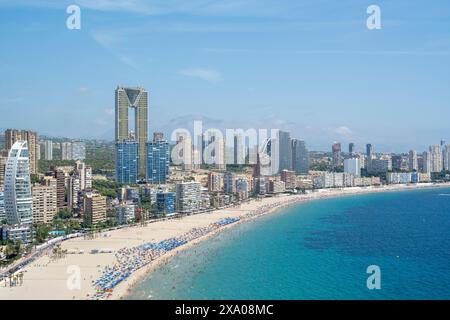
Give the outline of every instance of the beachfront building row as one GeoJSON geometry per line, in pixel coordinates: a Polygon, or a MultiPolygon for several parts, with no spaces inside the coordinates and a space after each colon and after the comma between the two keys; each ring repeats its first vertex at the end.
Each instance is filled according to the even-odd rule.
{"type": "Polygon", "coordinates": [[[404,184],[413,183],[430,182],[431,180],[431,176],[432,175],[423,173],[415,172],[391,172],[393,173],[388,173],[386,177],[387,183],[388,184],[404,184]]]}
{"type": "Polygon", "coordinates": [[[360,187],[376,185],[381,185],[381,181],[379,177],[357,177],[350,173],[325,172],[321,172],[312,177],[313,187],[317,189],[330,188],[334,188],[353,187],[357,186],[360,187]]]}

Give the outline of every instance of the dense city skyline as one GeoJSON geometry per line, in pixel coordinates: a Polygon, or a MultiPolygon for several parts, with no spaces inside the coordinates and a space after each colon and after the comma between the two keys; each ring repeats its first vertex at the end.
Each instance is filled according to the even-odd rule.
{"type": "Polygon", "coordinates": [[[201,1],[183,5],[181,1],[153,2],[153,7],[142,1],[117,1],[113,2],[78,1],[82,11],[81,30],[68,30],[65,25],[67,1],[54,2],[40,1],[0,1],[0,10],[6,14],[14,15],[15,19],[1,19],[0,26],[10,49],[0,52],[2,73],[9,75],[8,82],[0,85],[0,109],[9,115],[0,119],[0,128],[18,127],[37,131],[44,135],[74,138],[91,138],[114,139],[114,102],[109,91],[118,84],[139,85],[149,89],[151,118],[149,132],[163,131],[167,136],[175,128],[192,126],[193,120],[203,120],[208,127],[231,128],[279,128],[309,142],[310,150],[328,150],[330,142],[355,143],[359,152],[368,141],[384,152],[406,152],[410,149],[425,150],[430,143],[450,136],[447,125],[449,92],[448,58],[450,51],[446,21],[438,22],[438,17],[444,17],[450,4],[443,2],[378,1],[382,14],[382,30],[369,31],[365,26],[366,6],[354,1],[316,6],[309,2],[286,1],[282,5],[266,0],[263,5],[253,1],[230,1],[226,3],[201,1]]]}

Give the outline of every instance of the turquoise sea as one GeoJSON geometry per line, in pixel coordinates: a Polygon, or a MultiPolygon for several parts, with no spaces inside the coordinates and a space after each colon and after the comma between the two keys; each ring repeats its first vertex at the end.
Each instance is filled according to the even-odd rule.
{"type": "Polygon", "coordinates": [[[312,201],[237,226],[225,231],[193,248],[187,250],[150,275],[135,288],[128,299],[443,299],[450,299],[450,189],[419,190],[362,195],[312,201]],[[368,290],[366,283],[368,276],[366,270],[369,265],[378,265],[381,271],[381,290],[368,290]]]}

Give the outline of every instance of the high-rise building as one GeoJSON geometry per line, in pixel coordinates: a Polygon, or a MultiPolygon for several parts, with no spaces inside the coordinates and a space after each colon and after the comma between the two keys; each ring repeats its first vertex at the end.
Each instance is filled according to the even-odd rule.
{"type": "Polygon", "coordinates": [[[211,171],[211,172],[208,173],[208,182],[207,184],[209,193],[210,192],[220,192],[222,189],[222,176],[220,173],[211,171]]]}
{"type": "Polygon", "coordinates": [[[89,166],[85,166],[87,165],[83,162],[79,160],[76,161],[75,169],[74,173],[77,174],[80,180],[80,189],[82,190],[91,189],[92,187],[92,168],[89,166]]]}
{"type": "Polygon", "coordinates": [[[53,142],[50,140],[46,140],[44,143],[44,152],[45,160],[53,160],[53,142]]]}
{"type": "Polygon", "coordinates": [[[354,154],[355,152],[355,144],[353,143],[349,143],[349,154],[351,158],[354,154]]]}
{"type": "Polygon", "coordinates": [[[295,189],[296,187],[297,176],[295,171],[286,170],[282,170],[281,173],[281,181],[284,182],[284,185],[286,189],[295,189]]]}
{"type": "Polygon", "coordinates": [[[402,170],[403,158],[403,156],[401,155],[393,155],[392,158],[392,168],[394,171],[398,171],[402,170]]]}
{"type": "Polygon", "coordinates": [[[83,209],[84,207],[83,217],[84,223],[88,226],[90,226],[106,221],[106,197],[93,193],[85,193],[83,200],[83,209]]]}
{"type": "Polygon", "coordinates": [[[66,174],[63,170],[57,169],[56,169],[55,173],[55,177],[57,181],[57,207],[58,211],[66,207],[66,199],[65,201],[66,193],[65,187],[66,185],[66,174]]]}
{"type": "Polygon", "coordinates": [[[51,223],[53,219],[57,213],[57,192],[56,179],[52,178],[52,180],[47,179],[48,184],[37,184],[32,187],[33,215],[33,223],[51,223]]]}
{"type": "Polygon", "coordinates": [[[30,175],[29,153],[27,141],[16,141],[10,149],[5,171],[5,188],[4,192],[6,217],[9,224],[23,224],[32,223],[33,216],[32,205],[32,199],[30,175]]]}
{"type": "Polygon", "coordinates": [[[285,192],[286,189],[285,184],[283,181],[277,180],[270,180],[268,186],[269,184],[269,193],[278,194],[276,193],[281,193],[285,192]]]}
{"type": "Polygon", "coordinates": [[[233,138],[233,164],[245,164],[246,159],[244,158],[246,157],[245,153],[245,141],[243,141],[243,137],[242,134],[235,134],[233,138]]]}
{"type": "Polygon", "coordinates": [[[124,140],[125,141],[116,142],[115,146],[116,150],[116,182],[123,184],[135,184],[138,180],[138,171],[139,157],[138,144],[136,141],[124,140]]]}
{"type": "Polygon", "coordinates": [[[418,171],[418,162],[417,153],[415,150],[411,150],[409,151],[408,160],[408,167],[410,171],[418,171]]]}
{"type": "Polygon", "coordinates": [[[206,134],[207,143],[204,150],[204,158],[205,164],[214,166],[215,169],[220,170],[226,170],[226,147],[225,140],[222,136],[216,135],[212,132],[210,135],[206,134]]]}
{"type": "Polygon", "coordinates": [[[86,146],[84,142],[79,141],[75,141],[71,143],[71,160],[85,160],[86,156],[86,146]]]}
{"type": "Polygon", "coordinates": [[[74,175],[69,176],[67,186],[67,197],[68,207],[73,210],[74,210],[78,209],[79,193],[81,191],[80,184],[80,177],[76,174],[72,174],[74,175]]]}
{"type": "Polygon", "coordinates": [[[199,161],[201,156],[198,145],[195,146],[195,153],[196,159],[193,158],[193,148],[192,139],[190,135],[184,132],[178,132],[176,135],[176,148],[179,148],[179,152],[176,154],[175,159],[173,159],[176,164],[182,164],[182,169],[188,171],[193,169],[193,161],[199,161]]]}
{"type": "Polygon", "coordinates": [[[20,141],[27,141],[29,157],[30,174],[38,174],[38,163],[40,150],[38,140],[38,134],[35,132],[24,130],[7,129],[5,132],[5,146],[7,150],[10,150],[15,142],[20,141]]]}
{"type": "Polygon", "coordinates": [[[8,153],[7,150],[1,150],[0,153],[0,191],[2,191],[4,190],[4,186],[5,170],[8,157],[8,153]]]}
{"type": "Polygon", "coordinates": [[[368,170],[369,173],[374,174],[382,174],[392,170],[392,160],[389,156],[385,156],[378,159],[372,159],[370,162],[370,166],[368,170]]]}
{"type": "Polygon", "coordinates": [[[260,195],[264,195],[264,194],[268,193],[269,189],[268,183],[266,178],[264,177],[254,178],[254,188],[256,193],[260,195]]]}
{"type": "Polygon", "coordinates": [[[306,147],[305,141],[296,139],[292,139],[292,170],[296,172],[296,174],[301,175],[308,175],[309,173],[309,152],[307,148],[306,147]]]}
{"type": "Polygon", "coordinates": [[[342,156],[341,151],[342,153],[341,147],[341,143],[337,142],[332,145],[332,161],[333,167],[337,167],[341,165],[342,161],[342,156]]]}
{"type": "Polygon", "coordinates": [[[432,168],[431,163],[431,153],[427,151],[426,150],[423,154],[422,158],[423,160],[422,169],[422,173],[428,174],[431,173],[432,168]]]}
{"type": "Polygon", "coordinates": [[[85,160],[86,156],[86,146],[84,142],[78,141],[74,141],[72,142],[62,142],[61,145],[61,160],[85,160]]]}
{"type": "Polygon", "coordinates": [[[135,205],[131,203],[123,203],[116,207],[116,219],[119,224],[126,224],[132,222],[135,218],[135,205]]]}
{"type": "Polygon", "coordinates": [[[278,172],[281,172],[283,170],[292,170],[292,146],[290,134],[289,132],[282,131],[278,131],[277,141],[278,143],[279,151],[279,168],[278,172]]]}
{"type": "Polygon", "coordinates": [[[138,144],[138,158],[139,162],[138,171],[139,178],[145,178],[147,173],[146,167],[147,163],[146,148],[146,143],[148,139],[148,92],[143,88],[138,87],[134,88],[118,86],[115,92],[115,138],[116,142],[121,142],[129,139],[129,108],[134,109],[135,133],[135,139],[138,144]]]}
{"type": "Polygon", "coordinates": [[[5,204],[4,199],[4,192],[2,191],[0,191],[0,224],[2,224],[4,220],[6,220],[5,204]]]}
{"type": "Polygon", "coordinates": [[[371,165],[373,157],[373,148],[372,144],[366,144],[366,166],[367,171],[370,171],[371,169],[371,165]]]}
{"type": "Polygon", "coordinates": [[[239,200],[244,200],[248,198],[250,189],[248,180],[243,178],[238,178],[236,181],[236,190],[239,200]]]}
{"type": "Polygon", "coordinates": [[[72,154],[71,143],[69,142],[63,142],[60,144],[61,148],[61,160],[71,160],[72,158],[72,154]]]}
{"type": "Polygon", "coordinates": [[[193,212],[198,211],[201,207],[201,187],[200,183],[196,182],[185,182],[181,183],[176,183],[176,207],[179,212],[193,212]]]}
{"type": "Polygon", "coordinates": [[[440,145],[433,145],[429,148],[431,159],[430,157],[431,165],[431,173],[440,172],[442,171],[442,163],[443,165],[442,156],[442,150],[440,145]]]}
{"type": "Polygon", "coordinates": [[[67,203],[69,208],[74,209],[79,209],[79,201],[80,203],[79,194],[81,191],[88,190],[92,189],[92,169],[90,166],[86,166],[84,162],[78,160],[75,165],[75,169],[67,179],[67,203]]]}
{"type": "Polygon", "coordinates": [[[157,210],[159,214],[170,214],[175,212],[176,193],[172,192],[161,192],[156,194],[156,202],[157,210]]]}
{"type": "Polygon", "coordinates": [[[232,194],[236,193],[236,174],[232,172],[225,172],[223,176],[224,186],[224,193],[227,193],[232,194]]]}
{"type": "Polygon", "coordinates": [[[443,169],[447,171],[450,171],[450,145],[448,144],[443,147],[443,169]]]}
{"type": "Polygon", "coordinates": [[[352,174],[355,177],[360,177],[361,175],[360,159],[358,158],[350,158],[344,160],[344,173],[352,174]]]}
{"type": "Polygon", "coordinates": [[[147,173],[146,178],[148,183],[155,184],[165,184],[169,176],[170,154],[168,141],[164,140],[164,137],[162,133],[156,133],[154,137],[153,141],[147,143],[147,173]]]}

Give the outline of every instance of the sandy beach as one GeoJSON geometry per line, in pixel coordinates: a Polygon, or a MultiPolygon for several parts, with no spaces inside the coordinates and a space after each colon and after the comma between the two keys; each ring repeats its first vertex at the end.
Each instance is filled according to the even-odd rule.
{"type": "Polygon", "coordinates": [[[77,238],[62,242],[61,249],[67,249],[69,253],[59,258],[52,258],[50,253],[44,254],[33,262],[22,269],[24,273],[23,284],[10,288],[6,281],[0,281],[0,300],[15,299],[86,299],[99,298],[93,282],[101,278],[107,268],[124,262],[118,261],[117,253],[121,253],[121,258],[126,260],[126,256],[130,251],[130,260],[135,249],[147,243],[160,243],[161,241],[177,237],[183,239],[194,234],[193,239],[161,255],[152,258],[151,262],[127,275],[126,279],[117,284],[107,295],[101,295],[100,298],[119,299],[124,298],[129,290],[144,277],[157,267],[162,265],[179,252],[187,249],[223,230],[256,218],[262,215],[276,212],[287,206],[306,201],[340,196],[435,187],[450,187],[450,184],[433,185],[428,183],[419,185],[398,185],[376,188],[354,188],[321,190],[305,195],[283,195],[246,202],[238,206],[189,216],[150,223],[145,226],[139,225],[102,233],[93,239],[77,238]],[[79,288],[71,286],[74,275],[74,270],[79,270],[82,284],[79,288]],[[222,226],[216,222],[225,221],[229,218],[234,222],[222,226]],[[104,253],[90,253],[94,249],[106,251],[104,253]]]}

